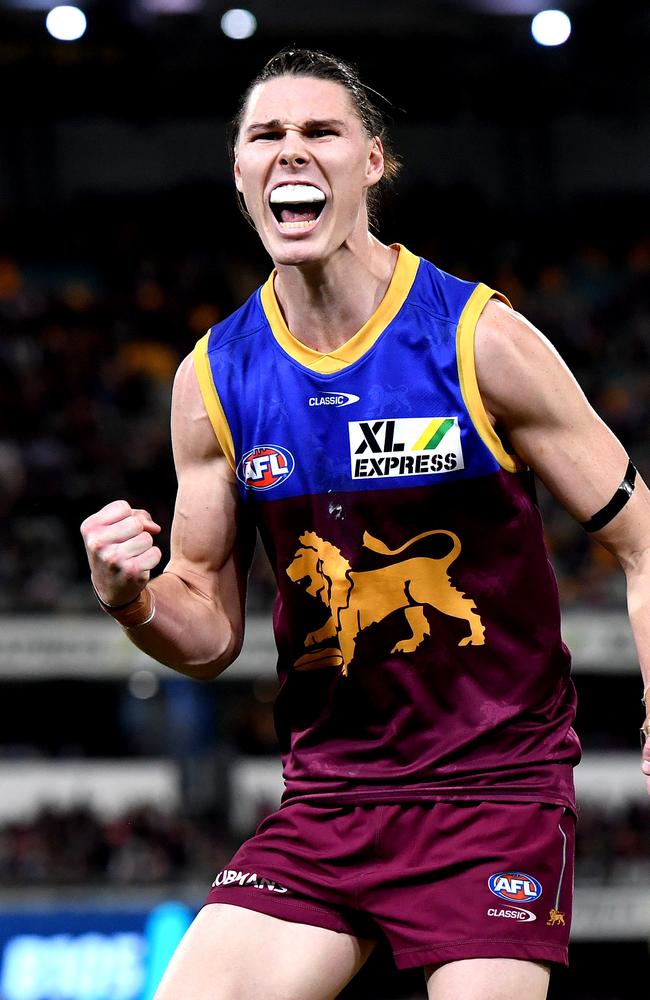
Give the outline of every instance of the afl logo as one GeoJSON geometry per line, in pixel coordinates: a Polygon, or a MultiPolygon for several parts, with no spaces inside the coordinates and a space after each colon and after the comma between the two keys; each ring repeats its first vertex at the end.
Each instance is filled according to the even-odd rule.
{"type": "Polygon", "coordinates": [[[530,902],[539,898],[542,893],[542,887],[539,881],[527,874],[519,872],[500,872],[492,875],[488,881],[488,887],[495,896],[508,901],[530,902]]]}
{"type": "Polygon", "coordinates": [[[295,464],[292,454],[286,449],[273,445],[262,445],[252,449],[243,456],[238,465],[236,473],[239,480],[247,486],[256,490],[265,490],[273,488],[288,478],[294,470],[295,464]]]}

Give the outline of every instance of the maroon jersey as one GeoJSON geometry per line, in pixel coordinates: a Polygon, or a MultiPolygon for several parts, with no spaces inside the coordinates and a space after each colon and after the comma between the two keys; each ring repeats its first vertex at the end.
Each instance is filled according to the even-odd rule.
{"type": "Polygon", "coordinates": [[[378,311],[354,338],[331,354],[320,354],[297,342],[286,328],[273,291],[273,278],[233,316],[214,327],[196,347],[196,367],[208,411],[237,478],[241,501],[257,524],[275,572],[279,590],[274,616],[280,686],[275,710],[286,784],[285,800],[398,802],[421,798],[528,799],[573,805],[572,766],[580,759],[579,743],[572,729],[576,698],[569,674],[569,655],[561,640],[558,591],[545,546],[531,475],[508,453],[492,428],[481,401],[474,368],[473,337],[479,315],[494,291],[455,279],[401,248],[395,274],[378,311]]]}

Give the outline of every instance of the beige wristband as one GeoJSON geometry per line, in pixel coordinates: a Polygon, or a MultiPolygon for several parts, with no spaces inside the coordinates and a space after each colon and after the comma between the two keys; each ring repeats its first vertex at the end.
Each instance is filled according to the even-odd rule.
{"type": "Polygon", "coordinates": [[[123,605],[113,606],[104,602],[95,589],[95,594],[101,609],[119,623],[124,629],[129,630],[149,623],[154,619],[156,609],[154,595],[150,588],[147,586],[131,601],[123,605]]]}

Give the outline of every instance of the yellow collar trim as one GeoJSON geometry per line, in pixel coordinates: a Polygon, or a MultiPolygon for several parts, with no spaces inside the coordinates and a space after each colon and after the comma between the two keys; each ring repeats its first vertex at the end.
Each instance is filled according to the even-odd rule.
{"type": "Polygon", "coordinates": [[[261,303],[272,332],[281,347],[293,358],[304,366],[322,374],[332,374],[356,362],[369,350],[402,308],[413,284],[421,260],[400,244],[395,244],[394,248],[398,250],[397,262],[387,290],[376,311],[352,338],[331,352],[321,353],[302,343],[288,329],[278,303],[274,288],[275,269],[261,289],[261,303]]]}

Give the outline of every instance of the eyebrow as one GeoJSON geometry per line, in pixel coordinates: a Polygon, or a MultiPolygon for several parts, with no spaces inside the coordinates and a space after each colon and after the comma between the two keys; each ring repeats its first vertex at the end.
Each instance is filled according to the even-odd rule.
{"type": "MultiPolygon", "coordinates": [[[[336,127],[340,129],[345,129],[345,123],[337,119],[308,119],[301,126],[301,131],[307,131],[329,127],[336,127]]],[[[246,130],[246,134],[258,131],[269,131],[280,130],[284,127],[282,122],[278,119],[274,119],[266,122],[260,122],[252,123],[246,130]]]]}

